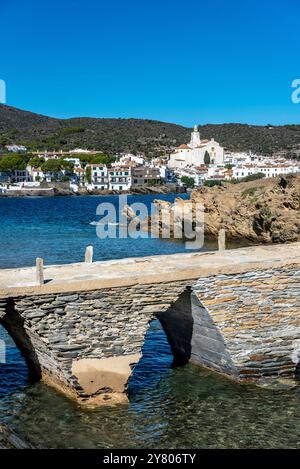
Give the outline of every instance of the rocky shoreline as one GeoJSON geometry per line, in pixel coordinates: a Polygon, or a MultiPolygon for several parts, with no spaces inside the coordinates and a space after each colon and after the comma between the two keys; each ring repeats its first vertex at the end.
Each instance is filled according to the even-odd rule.
{"type": "Polygon", "coordinates": [[[122,192],[110,190],[103,190],[95,189],[91,191],[86,188],[79,188],[78,192],[74,192],[69,189],[56,187],[43,188],[39,189],[30,189],[10,190],[9,193],[0,193],[0,197],[5,198],[28,197],[44,197],[67,196],[97,196],[118,195],[122,194],[133,195],[157,195],[170,194],[185,193],[184,187],[174,186],[155,186],[151,187],[141,186],[132,189],[129,191],[122,191],[122,192]]]}
{"type": "MultiPolygon", "coordinates": [[[[176,203],[189,204],[192,211],[193,227],[195,227],[196,204],[202,204],[204,212],[204,232],[206,236],[217,239],[220,229],[226,229],[226,239],[234,241],[243,239],[257,244],[266,243],[278,243],[295,242],[300,240],[300,174],[292,174],[285,177],[272,178],[236,184],[226,183],[222,186],[202,187],[192,192],[190,200],[185,201],[177,197],[176,203]]],[[[178,221],[174,212],[174,204],[164,201],[155,201],[159,211],[157,220],[160,232],[163,228],[161,220],[166,220],[168,212],[171,220],[171,236],[178,221]]]]}

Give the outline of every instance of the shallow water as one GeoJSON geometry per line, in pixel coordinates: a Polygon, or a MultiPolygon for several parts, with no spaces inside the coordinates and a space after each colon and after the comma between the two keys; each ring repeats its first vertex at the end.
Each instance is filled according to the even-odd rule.
{"type": "MultiPolygon", "coordinates": [[[[31,384],[25,363],[9,336],[0,327],[0,339],[5,341],[7,349],[7,364],[0,364],[0,423],[8,423],[36,446],[55,448],[265,448],[300,448],[300,387],[279,386],[267,389],[238,384],[190,364],[181,368],[172,368],[172,355],[165,335],[158,321],[153,321],[146,337],[142,359],[136,368],[129,384],[130,405],[112,408],[104,407],[93,410],[84,409],[42,383],[31,384]]],[[[89,224],[95,219],[95,211],[100,197],[33,199],[0,199],[1,243],[0,267],[32,265],[36,256],[43,256],[49,264],[81,261],[86,244],[94,244],[96,259],[149,255],[185,251],[184,244],[180,242],[153,240],[98,240],[95,234],[95,226],[89,224]]],[[[145,196],[137,199],[149,203],[154,197],[145,196]]],[[[216,245],[210,244],[205,249],[214,249],[216,245]]],[[[166,196],[169,201],[173,196],[166,196]]]]}
{"type": "Polygon", "coordinates": [[[53,448],[231,448],[300,448],[300,387],[281,389],[263,389],[253,386],[240,385],[191,365],[175,369],[171,369],[172,355],[164,333],[157,320],[151,326],[146,338],[142,360],[136,368],[129,384],[130,406],[110,407],[102,407],[95,410],[84,409],[42,383],[38,383],[30,385],[25,364],[12,343],[8,350],[8,365],[0,365],[0,423],[6,422],[37,446],[53,448]]]}

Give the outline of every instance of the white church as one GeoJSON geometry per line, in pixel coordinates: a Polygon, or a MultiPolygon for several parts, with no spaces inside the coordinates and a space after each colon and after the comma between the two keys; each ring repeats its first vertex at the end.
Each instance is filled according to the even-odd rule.
{"type": "Polygon", "coordinates": [[[200,140],[200,133],[196,125],[191,135],[191,141],[187,144],[183,144],[176,148],[174,152],[170,156],[168,163],[168,167],[171,169],[176,169],[190,167],[192,166],[197,167],[204,164],[219,165],[224,165],[224,148],[219,145],[214,139],[208,140],[200,140]]]}

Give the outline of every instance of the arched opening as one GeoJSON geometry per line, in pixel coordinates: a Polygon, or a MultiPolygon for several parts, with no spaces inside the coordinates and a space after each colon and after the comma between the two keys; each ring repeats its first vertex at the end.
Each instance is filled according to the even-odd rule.
{"type": "Polygon", "coordinates": [[[193,329],[193,322],[191,306],[191,289],[187,288],[167,310],[160,313],[151,322],[147,332],[142,350],[142,356],[129,379],[127,387],[128,396],[131,396],[141,390],[151,388],[156,385],[161,378],[168,376],[172,367],[181,366],[187,364],[191,356],[191,345],[193,329]]]}
{"type": "Polygon", "coordinates": [[[24,358],[11,337],[2,325],[0,325],[0,344],[1,348],[0,355],[1,353],[0,364],[0,397],[1,401],[13,394],[18,390],[22,389],[30,383],[30,377],[29,370],[24,358]]]}
{"type": "Polygon", "coordinates": [[[149,328],[146,334],[144,344],[142,350],[142,356],[141,358],[135,367],[132,374],[129,379],[127,387],[127,392],[130,397],[142,391],[151,389],[156,386],[158,382],[169,374],[172,367],[173,359],[173,354],[165,332],[160,322],[156,319],[155,319],[150,322],[149,328]]]}
{"type": "Polygon", "coordinates": [[[5,362],[2,367],[5,372],[6,365],[10,366],[9,359],[13,365],[16,362],[20,364],[25,362],[28,373],[28,377],[31,382],[35,382],[41,379],[41,368],[31,339],[26,331],[24,324],[24,320],[20,314],[15,309],[15,305],[13,300],[8,300],[5,306],[5,311],[0,320],[1,333],[5,344],[9,344],[7,348],[5,345],[5,362]]]}

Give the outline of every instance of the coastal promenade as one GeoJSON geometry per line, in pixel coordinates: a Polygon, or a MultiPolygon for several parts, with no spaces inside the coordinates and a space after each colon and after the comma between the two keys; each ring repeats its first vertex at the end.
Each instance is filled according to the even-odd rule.
{"type": "Polygon", "coordinates": [[[126,387],[134,366],[140,359],[145,336],[150,322],[157,317],[164,328],[172,349],[175,364],[182,365],[188,362],[207,367],[239,381],[257,380],[271,376],[293,377],[299,362],[300,350],[300,243],[280,245],[258,246],[218,252],[180,254],[67,265],[44,266],[44,285],[36,285],[36,268],[7,269],[0,271],[0,321],[14,339],[35,375],[72,397],[84,402],[116,403],[126,401],[126,387]]]}

